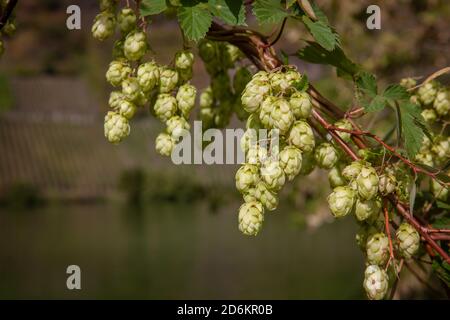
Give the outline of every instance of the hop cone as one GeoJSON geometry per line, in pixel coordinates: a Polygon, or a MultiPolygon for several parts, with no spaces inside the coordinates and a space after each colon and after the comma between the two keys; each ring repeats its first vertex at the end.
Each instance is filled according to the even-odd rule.
{"type": "Polygon", "coordinates": [[[236,94],[241,94],[245,88],[247,84],[251,81],[252,77],[251,73],[248,69],[244,67],[239,67],[241,68],[238,68],[234,76],[233,81],[233,87],[236,94]]]}
{"type": "Polygon", "coordinates": [[[122,92],[127,100],[135,102],[134,101],[138,100],[139,96],[141,92],[141,88],[140,88],[138,79],[133,77],[131,77],[122,81],[122,92]]]}
{"type": "Polygon", "coordinates": [[[396,188],[396,179],[394,175],[387,173],[380,176],[379,181],[379,190],[381,194],[385,196],[394,192],[396,188]]]}
{"type": "Polygon", "coordinates": [[[355,192],[349,187],[345,186],[341,186],[335,188],[332,193],[328,196],[327,200],[329,205],[329,207],[332,213],[336,218],[345,216],[349,214],[352,210],[354,205],[355,199],[355,192]]]}
{"type": "Polygon", "coordinates": [[[445,202],[447,200],[449,192],[449,188],[443,186],[433,179],[431,182],[431,190],[433,194],[433,196],[437,199],[445,202]]]}
{"type": "Polygon", "coordinates": [[[288,138],[288,142],[293,145],[300,149],[303,153],[308,153],[312,152],[315,146],[315,140],[314,135],[312,129],[309,124],[305,121],[299,120],[294,123],[289,133],[288,138]]]}
{"type": "Polygon", "coordinates": [[[115,108],[119,107],[119,102],[120,104],[121,100],[125,99],[125,97],[123,93],[119,91],[112,91],[109,98],[108,103],[111,108],[115,108]]]}
{"type": "Polygon", "coordinates": [[[450,113],[450,98],[449,94],[447,90],[442,90],[437,93],[433,106],[436,112],[440,117],[444,117],[450,113]]]}
{"type": "Polygon", "coordinates": [[[126,58],[132,61],[136,61],[141,59],[145,54],[147,50],[147,43],[146,36],[144,32],[135,31],[128,34],[125,40],[124,45],[124,53],[126,58]]]}
{"type": "Polygon", "coordinates": [[[137,77],[140,86],[143,91],[148,92],[151,90],[158,84],[160,75],[159,73],[159,69],[155,62],[151,61],[140,65],[137,71],[137,77]]]}
{"type": "Polygon", "coordinates": [[[354,161],[349,165],[344,168],[342,172],[343,177],[349,182],[356,179],[359,175],[361,171],[363,165],[362,164],[360,161],[354,161]]]}
{"type": "Polygon", "coordinates": [[[363,221],[368,219],[373,216],[377,216],[380,212],[381,208],[381,202],[379,199],[375,199],[367,200],[358,199],[356,200],[355,209],[355,215],[358,221],[363,221]]]}
{"type": "Polygon", "coordinates": [[[389,257],[389,241],[387,236],[383,233],[376,233],[369,237],[366,245],[366,249],[367,259],[370,264],[380,265],[384,265],[387,261],[389,257]]]}
{"type": "Polygon", "coordinates": [[[207,88],[203,90],[203,91],[200,95],[199,99],[199,103],[201,108],[210,108],[213,106],[214,102],[214,96],[213,96],[211,87],[207,87],[207,88]]]}
{"type": "Polygon", "coordinates": [[[292,146],[288,146],[281,151],[279,157],[280,165],[289,181],[292,181],[299,173],[301,169],[302,165],[302,155],[301,151],[297,148],[292,146]]]}
{"type": "Polygon", "coordinates": [[[267,188],[267,187],[264,182],[259,182],[256,186],[256,187],[251,189],[249,193],[251,197],[260,202],[267,210],[272,211],[276,209],[278,205],[278,196],[274,192],[267,188]]]}
{"type": "Polygon", "coordinates": [[[217,48],[215,43],[211,41],[207,40],[203,40],[201,41],[200,41],[198,46],[199,52],[199,54],[202,60],[207,63],[213,61],[217,56],[217,48]]]}
{"type": "MultiPolygon", "coordinates": [[[[346,119],[343,119],[336,122],[335,122],[334,126],[341,129],[352,130],[353,128],[351,123],[346,119]]],[[[343,140],[346,142],[349,142],[351,137],[351,134],[346,132],[341,131],[337,131],[337,133],[341,138],[343,140]]]]}
{"type": "Polygon", "coordinates": [[[339,186],[343,186],[347,184],[347,183],[341,172],[341,169],[338,164],[337,166],[335,166],[329,171],[328,176],[329,183],[331,187],[331,188],[335,188],[339,186]]]}
{"type": "Polygon", "coordinates": [[[168,93],[174,90],[178,83],[179,79],[179,75],[177,71],[169,68],[167,67],[161,67],[160,70],[160,84],[159,91],[162,93],[168,93]]]}
{"type": "Polygon", "coordinates": [[[365,271],[365,277],[364,281],[363,286],[369,299],[374,300],[379,300],[383,299],[386,294],[388,290],[389,284],[389,279],[387,273],[377,265],[369,265],[365,271]]]}
{"type": "Polygon", "coordinates": [[[104,128],[104,134],[108,141],[115,144],[120,143],[123,139],[129,135],[130,131],[130,127],[127,119],[121,115],[115,112],[109,111],[105,117],[104,128]]]}
{"type": "Polygon", "coordinates": [[[241,101],[243,106],[246,111],[250,113],[254,113],[258,111],[262,102],[265,98],[268,93],[269,93],[270,87],[267,83],[268,82],[256,81],[253,80],[248,83],[243,92],[241,97],[241,101]]]}
{"type": "Polygon", "coordinates": [[[116,6],[116,0],[100,0],[99,3],[100,11],[107,11],[112,12],[115,10],[116,6]]]}
{"type": "Polygon", "coordinates": [[[177,103],[175,97],[174,97],[169,94],[163,93],[158,95],[156,101],[154,105],[154,110],[156,115],[161,121],[165,122],[175,115],[177,108],[177,103]]]}
{"type": "Polygon", "coordinates": [[[278,71],[276,72],[270,73],[269,78],[272,89],[275,93],[282,92],[286,90],[290,87],[290,83],[283,72],[278,71]]]}
{"type": "Polygon", "coordinates": [[[191,69],[193,65],[194,61],[194,56],[192,52],[185,50],[176,53],[175,58],[175,67],[178,69],[191,69]]]}
{"type": "Polygon", "coordinates": [[[309,117],[311,112],[312,106],[309,94],[305,92],[296,92],[291,95],[291,96],[289,101],[293,112],[296,119],[305,119],[309,117]]]}
{"type": "Polygon", "coordinates": [[[261,175],[263,180],[268,188],[274,191],[277,191],[281,189],[285,183],[285,175],[283,170],[279,162],[275,161],[267,161],[261,169],[261,175]]]}
{"type": "Polygon", "coordinates": [[[164,156],[170,156],[175,145],[175,142],[168,133],[161,133],[156,137],[155,144],[155,148],[158,153],[164,156]]]}
{"type": "Polygon", "coordinates": [[[186,134],[187,131],[189,131],[190,127],[189,123],[187,122],[185,118],[178,116],[174,116],[169,119],[168,119],[166,123],[167,127],[167,133],[171,135],[171,136],[174,141],[177,141],[186,134]]]}
{"type": "Polygon", "coordinates": [[[176,96],[177,104],[178,102],[178,107],[182,113],[185,118],[188,118],[191,111],[195,104],[196,93],[197,91],[195,87],[189,84],[185,84],[181,86],[180,86],[176,96]]]}
{"type": "Polygon", "coordinates": [[[398,241],[398,246],[401,253],[404,258],[409,259],[418,251],[420,243],[420,235],[410,224],[406,223],[402,223],[399,227],[396,232],[396,236],[398,241]]]}
{"type": "Polygon", "coordinates": [[[400,80],[400,85],[407,89],[409,89],[415,87],[417,85],[417,81],[415,79],[411,78],[404,78],[400,80]]]}
{"type": "Polygon", "coordinates": [[[264,148],[258,145],[253,145],[249,147],[249,148],[246,155],[246,162],[250,164],[258,165],[258,166],[262,164],[267,158],[268,157],[267,150],[264,148]]]}
{"type": "Polygon", "coordinates": [[[91,30],[93,37],[97,39],[98,40],[103,41],[105,40],[114,34],[115,25],[116,21],[114,15],[110,13],[105,11],[106,12],[102,12],[95,17],[93,25],[91,30]]]}
{"type": "Polygon", "coordinates": [[[254,129],[247,129],[242,136],[240,140],[240,144],[241,150],[245,153],[251,148],[249,147],[256,145],[258,140],[258,135],[256,130],[254,129]]]}
{"type": "Polygon", "coordinates": [[[108,69],[106,73],[106,78],[109,83],[114,86],[116,86],[120,85],[123,80],[127,78],[131,74],[132,70],[128,63],[123,59],[119,59],[121,60],[116,60],[111,62],[108,69]]]}
{"type": "Polygon", "coordinates": [[[245,203],[240,207],[239,212],[239,230],[246,235],[257,235],[260,230],[261,230],[262,224],[264,220],[264,214],[263,207],[261,203],[256,201],[250,201],[252,202],[245,203]]]}
{"type": "Polygon", "coordinates": [[[379,178],[374,168],[370,166],[363,166],[359,175],[356,180],[359,195],[362,199],[369,200],[373,198],[377,195],[379,186],[379,178]]]}
{"type": "Polygon", "coordinates": [[[136,26],[137,17],[136,16],[134,12],[131,8],[123,8],[119,13],[117,17],[117,21],[119,26],[119,28],[123,34],[126,34],[133,30],[136,26]]]}
{"type": "Polygon", "coordinates": [[[426,152],[416,154],[415,158],[416,162],[432,167],[434,167],[434,162],[433,155],[429,152],[428,151],[426,152]]]}
{"type": "Polygon", "coordinates": [[[316,165],[315,159],[314,157],[314,153],[312,152],[307,153],[303,152],[302,155],[302,166],[300,171],[300,175],[307,175],[311,173],[314,169],[316,165]]]}
{"type": "Polygon", "coordinates": [[[326,169],[331,169],[337,162],[339,157],[338,156],[337,150],[329,143],[322,143],[316,148],[315,153],[315,159],[319,167],[326,169]]]}
{"type": "Polygon", "coordinates": [[[431,105],[435,99],[437,94],[437,86],[435,82],[429,82],[419,88],[418,91],[419,100],[425,105],[431,105]]]}
{"type": "Polygon", "coordinates": [[[117,112],[128,120],[132,118],[136,112],[136,107],[133,103],[128,101],[124,99],[121,99],[117,104],[116,110],[117,112]]]}
{"type": "Polygon", "coordinates": [[[259,180],[259,176],[258,173],[259,171],[257,166],[250,164],[244,164],[244,165],[240,167],[235,176],[236,183],[236,187],[238,191],[244,194],[244,193],[249,192],[250,188],[256,186],[256,184],[259,180]]]}
{"type": "Polygon", "coordinates": [[[421,114],[424,119],[428,124],[432,124],[436,122],[437,118],[437,115],[435,110],[433,109],[424,109],[421,114]]]}
{"type": "Polygon", "coordinates": [[[272,97],[267,97],[264,101],[261,106],[260,118],[263,125],[268,128],[274,128],[279,130],[281,134],[285,133],[289,130],[292,125],[294,121],[294,117],[289,104],[285,99],[279,98],[274,100],[272,97]]]}
{"type": "Polygon", "coordinates": [[[220,49],[222,66],[225,68],[232,68],[237,60],[238,60],[241,54],[240,50],[235,46],[228,43],[223,44],[222,42],[220,49]]]}

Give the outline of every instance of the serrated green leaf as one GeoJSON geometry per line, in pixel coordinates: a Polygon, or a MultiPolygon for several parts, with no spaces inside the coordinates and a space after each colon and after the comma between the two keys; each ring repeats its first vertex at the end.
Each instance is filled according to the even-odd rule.
{"type": "Polygon", "coordinates": [[[315,2],[314,1],[311,5],[315,13],[315,14],[319,21],[322,21],[324,24],[329,25],[329,21],[327,17],[323,11],[319,8],[315,2]]]}
{"type": "Polygon", "coordinates": [[[245,9],[244,5],[243,0],[210,0],[208,1],[210,9],[214,16],[216,16],[224,22],[231,25],[246,25],[245,20],[246,20],[245,9]]]}
{"type": "Polygon", "coordinates": [[[399,85],[395,84],[391,85],[390,85],[384,90],[383,95],[386,98],[392,100],[404,100],[409,99],[410,95],[409,94],[405,88],[399,85]]]}
{"type": "Polygon", "coordinates": [[[356,84],[359,90],[367,94],[372,97],[373,97],[377,96],[378,92],[377,82],[375,77],[373,74],[363,71],[365,72],[360,72],[356,77],[356,84]]]}
{"type": "Polygon", "coordinates": [[[360,67],[350,60],[345,54],[341,48],[337,47],[332,51],[328,51],[316,43],[311,41],[307,41],[307,46],[299,50],[297,54],[299,58],[305,61],[316,64],[331,65],[337,68],[341,75],[345,75],[349,76],[353,78],[360,70],[360,67]]]}
{"type": "MultiPolygon", "coordinates": [[[[437,203],[437,207],[443,209],[450,210],[450,204],[448,204],[444,202],[438,200],[437,203]]],[[[450,225],[450,218],[446,218],[448,219],[447,224],[449,227],[450,225]]],[[[440,228],[442,227],[437,227],[434,225],[432,225],[436,228],[440,228]]]]}
{"type": "Polygon", "coordinates": [[[386,99],[383,97],[379,95],[377,95],[368,103],[363,103],[364,110],[367,112],[376,112],[381,110],[385,108],[386,104],[386,99]]]}
{"type": "Polygon", "coordinates": [[[253,12],[259,24],[276,24],[281,22],[284,18],[288,16],[288,14],[283,8],[280,0],[256,0],[253,5],[253,12]]]}
{"type": "Polygon", "coordinates": [[[320,20],[316,21],[312,21],[309,17],[303,16],[302,20],[318,44],[320,45],[328,51],[332,51],[336,47],[337,43],[337,36],[327,24],[320,20]]]}
{"type": "Polygon", "coordinates": [[[423,124],[424,121],[421,115],[421,109],[416,105],[408,102],[400,105],[402,128],[406,150],[408,155],[412,160],[420,149],[423,140],[424,134],[423,130],[419,124],[423,124]]]}
{"type": "Polygon", "coordinates": [[[167,8],[166,0],[143,0],[140,6],[140,11],[141,15],[145,17],[146,16],[158,14],[166,10],[167,8]]]}
{"type": "Polygon", "coordinates": [[[205,36],[211,25],[212,21],[212,16],[209,10],[205,9],[204,5],[200,2],[189,6],[184,6],[179,8],[177,14],[179,22],[186,36],[191,40],[197,41],[205,36]]]}

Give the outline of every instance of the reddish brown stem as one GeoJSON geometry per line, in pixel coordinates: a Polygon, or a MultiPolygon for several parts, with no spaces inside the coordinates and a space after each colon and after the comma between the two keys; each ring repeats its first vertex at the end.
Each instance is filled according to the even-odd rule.
{"type": "Polygon", "coordinates": [[[394,259],[394,252],[393,245],[390,228],[389,222],[389,218],[388,207],[387,199],[385,198],[383,201],[383,208],[385,224],[385,229],[388,237],[389,243],[389,247],[390,257],[388,262],[386,266],[386,268],[388,267],[390,262],[394,259]]]}

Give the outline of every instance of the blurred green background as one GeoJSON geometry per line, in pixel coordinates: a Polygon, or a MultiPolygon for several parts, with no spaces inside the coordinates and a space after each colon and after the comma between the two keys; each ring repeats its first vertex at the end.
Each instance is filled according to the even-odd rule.
{"type": "MultiPolygon", "coordinates": [[[[259,299],[364,299],[362,287],[364,260],[354,240],[356,225],[350,218],[333,222],[326,206],[325,198],[329,191],[326,174],[318,169],[308,177],[300,177],[283,191],[280,208],[276,212],[267,214],[263,231],[256,237],[244,237],[237,228],[237,213],[241,200],[234,186],[234,176],[237,166],[177,166],[154,152],[154,138],[164,127],[143,112],[132,123],[132,135],[119,146],[110,145],[103,137],[103,116],[107,109],[107,99],[110,89],[103,77],[109,63],[112,40],[100,44],[90,37],[90,25],[97,11],[97,1],[21,0],[16,10],[18,32],[6,42],[7,51],[0,61],[0,298],[42,298],[259,299]],[[66,6],[77,3],[82,8],[82,31],[69,31],[65,26],[66,6]],[[79,265],[82,271],[82,291],[69,291],[66,287],[66,267],[72,264],[79,265]]],[[[342,35],[344,47],[349,55],[388,82],[398,81],[403,76],[424,76],[450,64],[450,4],[446,0],[360,1],[325,1],[318,1],[342,35]],[[365,28],[365,10],[369,4],[379,4],[382,9],[382,31],[370,31],[365,28]]],[[[177,23],[165,17],[156,17],[150,27],[149,40],[158,62],[167,64],[182,45],[177,23]]],[[[306,65],[292,59],[305,72],[327,97],[345,106],[352,104],[351,87],[326,67],[306,65]]],[[[290,53],[299,48],[304,33],[297,23],[289,23],[278,48],[290,53]]],[[[401,297],[429,298],[433,295],[410,283],[407,288],[399,289],[401,297]]],[[[199,88],[207,87],[209,79],[201,63],[196,61],[193,83],[199,88]]],[[[235,118],[231,126],[242,127],[235,118]]]]}

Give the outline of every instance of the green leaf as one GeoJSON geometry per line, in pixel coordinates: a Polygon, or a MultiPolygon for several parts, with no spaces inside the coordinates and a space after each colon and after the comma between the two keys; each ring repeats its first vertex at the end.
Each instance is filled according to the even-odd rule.
{"type": "Polygon", "coordinates": [[[336,47],[338,43],[337,36],[327,24],[320,20],[316,21],[312,21],[309,17],[303,16],[302,20],[318,44],[320,45],[328,51],[332,51],[336,47]]]}
{"type": "MultiPolygon", "coordinates": [[[[443,209],[450,210],[450,204],[448,204],[444,202],[438,200],[437,203],[437,207],[443,209]]],[[[446,225],[449,226],[450,226],[450,218],[444,218],[448,220],[446,220],[446,225]]],[[[438,227],[433,224],[433,227],[437,228],[441,228],[443,227],[438,227]]],[[[440,220],[436,221],[437,222],[440,220]]],[[[440,225],[440,222],[439,223],[440,225]]]]}
{"type": "Polygon", "coordinates": [[[311,41],[307,41],[307,46],[299,50],[297,54],[299,58],[305,61],[316,64],[331,65],[337,68],[339,76],[348,76],[352,78],[360,71],[360,67],[350,60],[345,54],[341,48],[337,47],[332,51],[328,51],[316,43],[311,41]]]}
{"type": "Polygon", "coordinates": [[[146,16],[158,14],[166,10],[167,9],[166,0],[143,0],[140,7],[140,11],[141,15],[145,17],[146,16]]]}
{"type": "Polygon", "coordinates": [[[284,18],[288,16],[288,14],[283,8],[280,0],[256,0],[253,5],[253,12],[259,24],[276,24],[281,22],[284,18]]]}
{"type": "Polygon", "coordinates": [[[369,102],[363,102],[362,104],[366,112],[376,112],[381,110],[385,108],[386,104],[386,100],[383,96],[377,95],[369,102]]]}
{"type": "Polygon", "coordinates": [[[377,96],[378,92],[377,82],[375,76],[372,74],[364,71],[359,73],[356,77],[356,84],[359,90],[367,94],[372,97],[373,97],[377,96]]]}
{"type": "Polygon", "coordinates": [[[319,21],[323,22],[324,24],[329,25],[329,21],[327,17],[323,11],[319,8],[315,2],[314,1],[311,5],[315,13],[315,14],[319,21]]]}
{"type": "Polygon", "coordinates": [[[401,119],[402,129],[404,138],[405,146],[408,156],[412,159],[417,154],[420,149],[423,140],[424,134],[423,128],[420,126],[424,124],[424,121],[421,115],[421,111],[420,107],[412,103],[408,102],[400,105],[401,119]]]}
{"type": "Polygon", "coordinates": [[[212,16],[210,12],[205,7],[203,3],[198,2],[188,6],[184,4],[184,5],[178,9],[178,19],[181,26],[186,36],[191,40],[197,41],[205,36],[211,25],[212,21],[212,16]]]}
{"type": "Polygon", "coordinates": [[[244,5],[243,0],[209,0],[209,5],[211,12],[225,23],[232,25],[246,25],[245,20],[246,20],[245,9],[244,5]]]}
{"type": "Polygon", "coordinates": [[[281,56],[281,59],[284,65],[288,65],[289,63],[289,56],[285,51],[281,50],[280,52],[281,56]]]}
{"type": "Polygon", "coordinates": [[[437,259],[433,260],[432,267],[435,272],[442,281],[449,287],[450,287],[450,266],[448,263],[444,262],[439,262],[437,259]]]}
{"type": "Polygon", "coordinates": [[[393,100],[405,100],[409,99],[410,96],[406,89],[399,85],[395,84],[393,85],[389,85],[384,91],[383,96],[388,99],[393,100]]]}
{"type": "Polygon", "coordinates": [[[303,92],[307,90],[309,86],[309,82],[308,78],[306,74],[303,74],[300,80],[296,81],[293,85],[296,89],[297,90],[303,92]]]}

